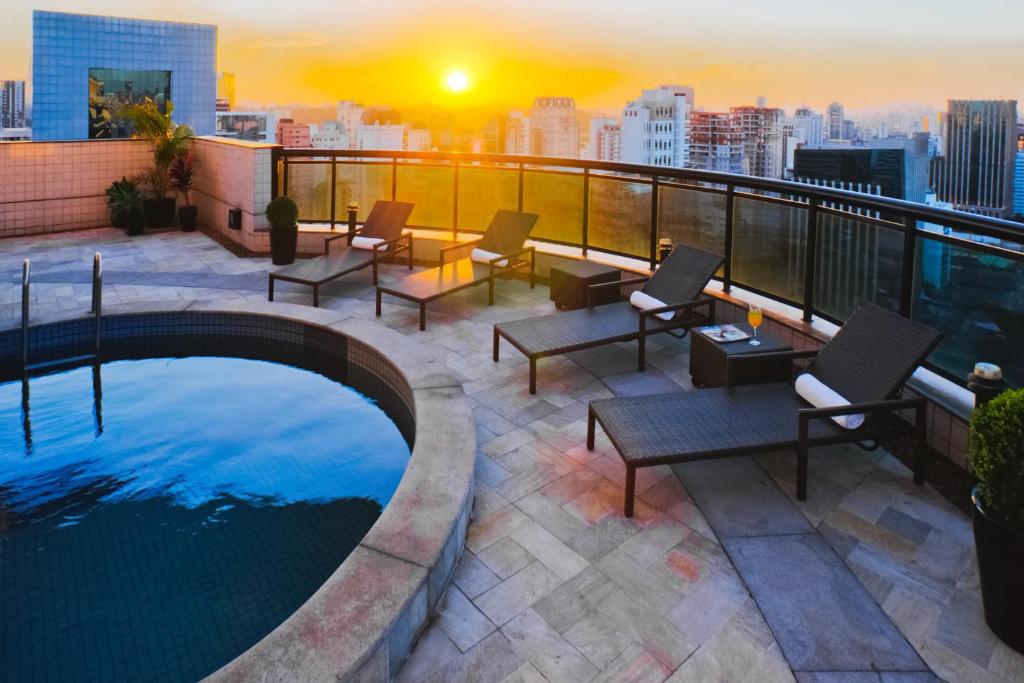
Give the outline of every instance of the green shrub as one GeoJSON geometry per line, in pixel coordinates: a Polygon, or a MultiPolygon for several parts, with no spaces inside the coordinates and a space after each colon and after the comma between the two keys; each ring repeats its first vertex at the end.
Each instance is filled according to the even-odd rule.
{"type": "Polygon", "coordinates": [[[1015,529],[1024,530],[1024,389],[1007,390],[987,403],[976,407],[970,422],[970,462],[978,481],[978,490],[985,505],[986,512],[1015,529]]]}
{"type": "Polygon", "coordinates": [[[266,212],[266,216],[272,228],[279,229],[285,229],[292,228],[297,223],[298,217],[298,209],[294,201],[287,197],[281,196],[274,199],[267,205],[266,212]]]}

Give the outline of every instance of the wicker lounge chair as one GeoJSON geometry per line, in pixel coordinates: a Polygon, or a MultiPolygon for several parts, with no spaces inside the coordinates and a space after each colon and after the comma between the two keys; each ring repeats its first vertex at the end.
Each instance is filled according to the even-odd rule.
{"type": "MultiPolygon", "coordinates": [[[[905,382],[941,339],[941,333],[871,303],[862,304],[827,344],[819,350],[776,352],[767,355],[796,359],[812,358],[807,370],[853,405],[829,408],[815,408],[798,396],[792,383],[783,382],[591,401],[589,406],[587,447],[594,448],[595,424],[599,422],[626,465],[625,515],[633,515],[636,468],[788,449],[797,450],[797,498],[807,500],[808,449],[812,446],[848,442],[872,442],[884,437],[912,434],[916,442],[914,481],[923,485],[925,476],[926,402],[924,398],[897,398],[905,382]],[[849,430],[837,425],[831,417],[863,413],[866,419],[860,428],[849,430]],[[914,410],[911,424],[895,418],[897,411],[914,410]]],[[[748,355],[730,359],[730,366],[756,356],[748,355]]]]}
{"type": "Polygon", "coordinates": [[[641,291],[665,303],[663,307],[641,311],[626,301],[498,324],[493,329],[493,360],[499,360],[499,338],[503,337],[529,359],[529,391],[536,394],[536,361],[540,358],[616,342],[638,340],[638,370],[645,370],[646,336],[681,328],[685,331],[694,326],[709,324],[714,320],[714,298],[702,296],[703,291],[723,260],[720,255],[680,244],[652,276],[592,285],[588,288],[588,302],[596,290],[645,283],[641,291]],[[669,312],[674,315],[670,320],[664,320],[656,315],[669,312]]]}
{"type": "Polygon", "coordinates": [[[320,287],[328,282],[372,265],[373,285],[378,283],[378,265],[381,260],[391,258],[403,251],[407,251],[410,270],[413,262],[413,242],[411,234],[402,234],[414,206],[411,202],[377,201],[362,226],[353,233],[347,232],[325,238],[324,255],[310,259],[304,259],[269,274],[268,301],[274,301],[274,280],[279,280],[308,285],[313,288],[313,305],[318,307],[320,287]],[[371,249],[364,249],[349,247],[341,253],[331,254],[331,244],[345,238],[350,246],[354,236],[383,240],[371,249]]]}
{"type": "Polygon", "coordinates": [[[530,287],[535,285],[535,247],[524,247],[524,243],[538,218],[536,214],[505,210],[498,210],[482,238],[441,248],[440,266],[423,271],[390,285],[376,287],[376,316],[381,317],[382,297],[383,292],[419,304],[419,330],[426,330],[426,303],[461,290],[488,282],[489,305],[494,303],[494,288],[496,276],[511,276],[515,271],[528,266],[530,270],[530,287]],[[468,256],[446,264],[446,257],[452,252],[460,250],[467,251],[474,248],[498,255],[486,262],[479,262],[468,256]]]}

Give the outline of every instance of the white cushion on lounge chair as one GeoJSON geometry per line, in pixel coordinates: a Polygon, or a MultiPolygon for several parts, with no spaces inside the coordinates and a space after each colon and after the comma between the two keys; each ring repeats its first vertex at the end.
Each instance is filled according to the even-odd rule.
{"type": "Polygon", "coordinates": [[[375,246],[386,241],[381,238],[366,237],[360,236],[355,236],[352,240],[351,246],[355,248],[369,250],[373,250],[375,246]]]}
{"type": "MultiPolygon", "coordinates": [[[[795,389],[798,394],[816,408],[827,408],[851,405],[849,401],[809,373],[799,375],[795,383],[795,389]]],[[[833,416],[832,419],[841,427],[852,430],[860,427],[863,423],[865,418],[864,414],[854,414],[833,416]]]]}
{"type": "MultiPolygon", "coordinates": [[[[639,290],[635,290],[630,296],[629,302],[636,308],[642,310],[648,310],[663,307],[668,304],[639,290]]],[[[671,320],[674,315],[674,311],[668,311],[655,314],[656,317],[666,321],[671,320]]]]}
{"type": "MultiPolygon", "coordinates": [[[[500,254],[478,248],[474,248],[470,255],[471,260],[479,263],[488,264],[490,260],[501,256],[500,254]]],[[[504,267],[508,265],[508,259],[504,259],[496,263],[497,266],[504,267]]]]}

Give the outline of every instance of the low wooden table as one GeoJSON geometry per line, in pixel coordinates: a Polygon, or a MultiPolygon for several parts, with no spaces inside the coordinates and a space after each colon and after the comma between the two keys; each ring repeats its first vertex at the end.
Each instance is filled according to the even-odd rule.
{"type": "MultiPolygon", "coordinates": [[[[616,268],[584,260],[572,260],[553,266],[550,270],[550,297],[559,309],[579,309],[587,306],[587,289],[590,285],[617,281],[621,279],[620,271],[616,268]]],[[[612,288],[594,294],[592,304],[597,305],[616,302],[621,298],[621,291],[612,288]]]]}
{"type": "MultiPolygon", "coordinates": [[[[694,387],[717,387],[730,385],[751,384],[790,380],[792,376],[792,361],[788,359],[749,359],[743,362],[733,363],[732,376],[728,376],[727,358],[761,353],[792,350],[790,346],[763,332],[758,333],[757,340],[762,343],[757,346],[750,345],[748,340],[729,342],[716,342],[700,333],[697,327],[691,335],[689,369],[694,387]]],[[[754,331],[748,324],[734,324],[737,328],[749,334],[754,331]]]]}

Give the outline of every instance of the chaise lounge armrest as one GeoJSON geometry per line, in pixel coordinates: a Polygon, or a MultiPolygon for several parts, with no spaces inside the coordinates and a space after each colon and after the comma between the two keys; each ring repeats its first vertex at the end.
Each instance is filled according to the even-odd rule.
{"type": "Polygon", "coordinates": [[[839,416],[857,414],[864,414],[871,415],[883,413],[890,413],[901,410],[912,409],[920,410],[926,407],[928,401],[922,397],[890,399],[880,401],[859,403],[823,408],[803,408],[798,411],[798,417],[800,424],[801,434],[805,434],[806,426],[812,419],[828,419],[839,416]]]}
{"type": "Polygon", "coordinates": [[[641,338],[646,336],[647,323],[648,319],[661,313],[672,312],[674,317],[667,322],[671,323],[675,319],[675,315],[684,311],[692,313],[692,309],[701,306],[708,306],[707,316],[708,320],[713,320],[716,300],[712,297],[703,297],[692,301],[676,304],[671,304],[655,308],[647,309],[639,311],[639,334],[641,338]]]}
{"type": "Polygon", "coordinates": [[[510,253],[500,255],[493,258],[488,261],[492,275],[496,268],[505,268],[516,265],[512,261],[523,254],[529,254],[531,265],[535,259],[535,247],[529,246],[510,253]],[[498,265],[504,261],[506,265],[498,265]]]}
{"type": "Polygon", "coordinates": [[[469,247],[474,247],[482,241],[482,237],[474,240],[459,243],[445,247],[441,247],[439,253],[439,265],[443,266],[446,260],[446,256],[449,252],[469,247]]]}
{"type": "Polygon", "coordinates": [[[738,366],[745,363],[770,362],[775,361],[782,362],[787,359],[791,361],[814,358],[819,353],[819,349],[807,349],[803,350],[777,351],[770,351],[758,353],[748,353],[740,355],[726,355],[726,386],[734,386],[732,379],[738,366]]]}
{"type": "Polygon", "coordinates": [[[651,278],[648,276],[641,276],[643,277],[630,278],[623,280],[588,285],[586,296],[587,307],[592,309],[592,294],[597,290],[603,289],[618,288],[629,285],[641,284],[646,282],[651,278]]]}

